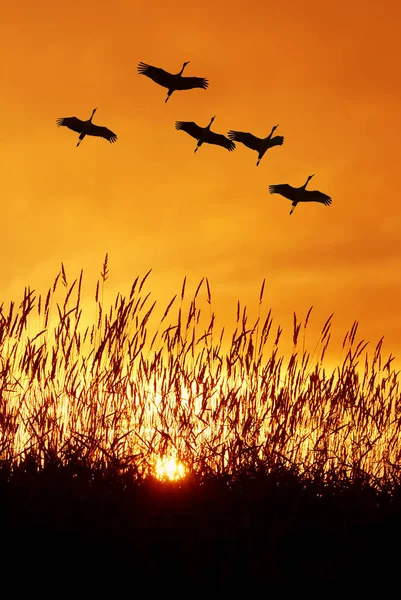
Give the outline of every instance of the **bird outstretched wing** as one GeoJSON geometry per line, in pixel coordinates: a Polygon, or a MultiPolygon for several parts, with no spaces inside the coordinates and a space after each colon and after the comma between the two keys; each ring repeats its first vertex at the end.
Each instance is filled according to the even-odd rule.
{"type": "Polygon", "coordinates": [[[318,202],[328,206],[332,203],[332,200],[330,196],[317,190],[305,190],[304,195],[303,201],[306,202],[318,202]]]}
{"type": "Polygon", "coordinates": [[[184,131],[196,139],[199,139],[202,133],[204,128],[200,127],[196,123],[192,122],[186,122],[176,121],[175,126],[176,130],[182,130],[184,131]]]}
{"type": "Polygon", "coordinates": [[[152,66],[142,62],[138,63],[138,73],[144,75],[145,75],[161,86],[168,88],[170,88],[174,80],[174,76],[170,73],[160,68],[152,66]]]}
{"type": "Polygon", "coordinates": [[[55,121],[59,127],[61,126],[65,126],[74,131],[78,133],[81,133],[83,128],[84,123],[85,122],[75,117],[67,117],[65,118],[59,118],[55,121]]]}
{"type": "Polygon", "coordinates": [[[243,144],[249,148],[258,151],[260,147],[262,140],[250,133],[243,132],[230,130],[227,135],[230,140],[234,140],[243,144]]]}
{"type": "Polygon", "coordinates": [[[288,199],[293,200],[294,200],[294,192],[296,192],[295,188],[294,188],[288,184],[272,184],[274,185],[269,185],[269,190],[270,194],[279,194],[288,199]]]}
{"type": "Polygon", "coordinates": [[[101,137],[107,140],[111,143],[115,142],[117,139],[117,135],[108,128],[103,126],[99,126],[91,123],[87,128],[86,133],[93,136],[101,137]]]}
{"type": "Polygon", "coordinates": [[[236,147],[235,143],[231,140],[226,137],[222,134],[220,134],[210,131],[205,141],[210,144],[219,145],[225,148],[230,151],[233,151],[236,147]]]}
{"type": "Polygon", "coordinates": [[[176,81],[175,86],[177,90],[187,90],[196,88],[207,89],[209,83],[206,78],[194,77],[181,77],[176,81]]]}
{"type": "Polygon", "coordinates": [[[284,141],[284,137],[282,136],[275,136],[269,140],[268,147],[268,148],[273,147],[278,145],[282,145],[284,141]]]}

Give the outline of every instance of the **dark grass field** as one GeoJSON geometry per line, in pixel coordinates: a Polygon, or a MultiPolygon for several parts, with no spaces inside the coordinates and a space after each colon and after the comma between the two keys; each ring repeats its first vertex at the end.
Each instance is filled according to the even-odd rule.
{"type": "Polygon", "coordinates": [[[246,472],[235,477],[213,476],[198,478],[194,476],[178,482],[162,482],[150,477],[140,481],[129,472],[122,476],[112,472],[97,473],[77,466],[49,464],[40,471],[30,462],[9,474],[4,466],[1,473],[1,495],[2,565],[19,563],[22,573],[27,567],[54,574],[68,571],[68,580],[80,573],[92,590],[120,586],[129,578],[137,583],[143,581],[153,589],[181,588],[186,583],[195,586],[212,586],[209,591],[234,592],[241,586],[263,591],[268,583],[323,580],[337,582],[370,578],[387,583],[397,580],[400,569],[401,503],[399,489],[379,492],[361,480],[346,484],[342,481],[308,482],[298,475],[284,469],[269,473],[262,471],[246,472]]]}

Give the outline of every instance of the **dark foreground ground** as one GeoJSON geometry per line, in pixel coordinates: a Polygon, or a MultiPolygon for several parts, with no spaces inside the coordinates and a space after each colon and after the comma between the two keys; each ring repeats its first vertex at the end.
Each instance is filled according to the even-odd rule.
{"type": "Polygon", "coordinates": [[[308,482],[285,470],[272,474],[257,472],[240,475],[235,480],[223,477],[188,478],[181,483],[162,483],[152,479],[138,480],[132,474],[98,473],[83,469],[50,465],[39,473],[32,464],[11,473],[5,466],[0,470],[1,562],[3,582],[17,568],[17,582],[48,588],[51,583],[56,598],[68,587],[82,590],[85,584],[92,597],[122,588],[138,589],[138,583],[146,585],[148,591],[174,591],[179,595],[209,596],[219,592],[265,591],[272,582],[292,584],[300,582],[364,580],[399,582],[401,570],[401,495],[398,488],[378,491],[359,481],[347,485],[333,480],[329,485],[308,482]]]}

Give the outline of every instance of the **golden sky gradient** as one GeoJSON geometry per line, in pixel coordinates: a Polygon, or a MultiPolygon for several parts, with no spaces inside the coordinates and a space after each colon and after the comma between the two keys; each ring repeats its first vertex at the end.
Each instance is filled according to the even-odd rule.
{"type": "Polygon", "coordinates": [[[396,0],[379,2],[306,0],[163,2],[117,0],[112,2],[23,0],[4,3],[0,28],[2,133],[0,144],[2,178],[1,301],[20,298],[25,285],[46,292],[63,262],[72,280],[83,267],[87,295],[91,297],[105,254],[109,254],[110,278],[106,285],[110,296],[128,292],[135,277],[153,269],[148,288],[163,305],[179,290],[186,274],[190,293],[206,275],[213,293],[213,308],[220,324],[235,315],[237,299],[255,310],[262,281],[266,277],[265,304],[272,308],[275,321],[290,330],[294,310],[301,319],[313,304],[311,346],[325,319],[334,312],[333,330],[341,339],[356,319],[360,322],[360,335],[374,345],[383,334],[385,351],[401,355],[401,218],[400,195],[401,82],[400,57],[401,6],[396,0]],[[229,129],[248,131],[264,138],[277,123],[276,135],[284,135],[284,146],[270,149],[256,168],[257,154],[240,144],[232,154],[220,147],[205,145],[194,155],[196,140],[173,127],[176,120],[193,120],[204,127],[215,114],[213,130],[226,134],[229,129]],[[209,78],[209,89],[175,93],[165,105],[166,90],[136,72],[140,60],[176,73],[188,59],[186,74],[209,78]],[[290,201],[268,193],[268,184],[287,182],[298,187],[314,172],[310,186],[332,196],[331,208],[317,204],[299,205],[290,218],[290,201]],[[86,138],[78,149],[76,133],[56,126],[56,118],[66,116],[89,117],[94,106],[98,108],[93,122],[110,127],[119,137],[113,146],[101,139],[86,138]]]}

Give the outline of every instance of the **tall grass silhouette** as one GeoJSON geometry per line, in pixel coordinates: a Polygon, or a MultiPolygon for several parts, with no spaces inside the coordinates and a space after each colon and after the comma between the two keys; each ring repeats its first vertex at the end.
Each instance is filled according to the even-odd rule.
{"type": "MultiPolygon", "coordinates": [[[[107,254],[95,292],[96,320],[91,326],[82,326],[82,274],[69,285],[64,265],[44,298],[27,288],[18,308],[14,302],[0,310],[0,458],[11,467],[30,459],[40,467],[49,462],[81,464],[92,469],[116,468],[145,476],[153,472],[157,458],[175,456],[190,472],[234,475],[262,467],[268,470],[291,468],[307,477],[328,480],[332,478],[354,481],[360,477],[376,486],[390,486],[399,479],[401,402],[398,375],[392,367],[393,357],[383,360],[380,340],[370,361],[365,353],[366,342],[357,340],[357,321],[345,336],[341,364],[328,374],[324,362],[331,335],[331,316],[323,326],[315,359],[305,350],[302,333],[307,329],[311,309],[303,323],[293,316],[293,350],[287,362],[280,353],[281,327],[274,329],[271,311],[250,326],[246,310],[238,301],[236,324],[231,334],[216,331],[209,280],[201,280],[192,298],[186,299],[186,278],[179,293],[169,302],[159,322],[151,324],[156,304],[145,290],[149,273],[136,278],[127,297],[118,294],[110,308],[103,305],[103,289],[109,273],[107,254]],[[62,303],[55,300],[60,288],[64,295],[62,303]],[[200,289],[205,291],[205,301],[200,299],[200,289]],[[31,332],[34,320],[40,326],[31,332]]],[[[258,299],[261,308],[264,294],[264,282],[258,299]]]]}

